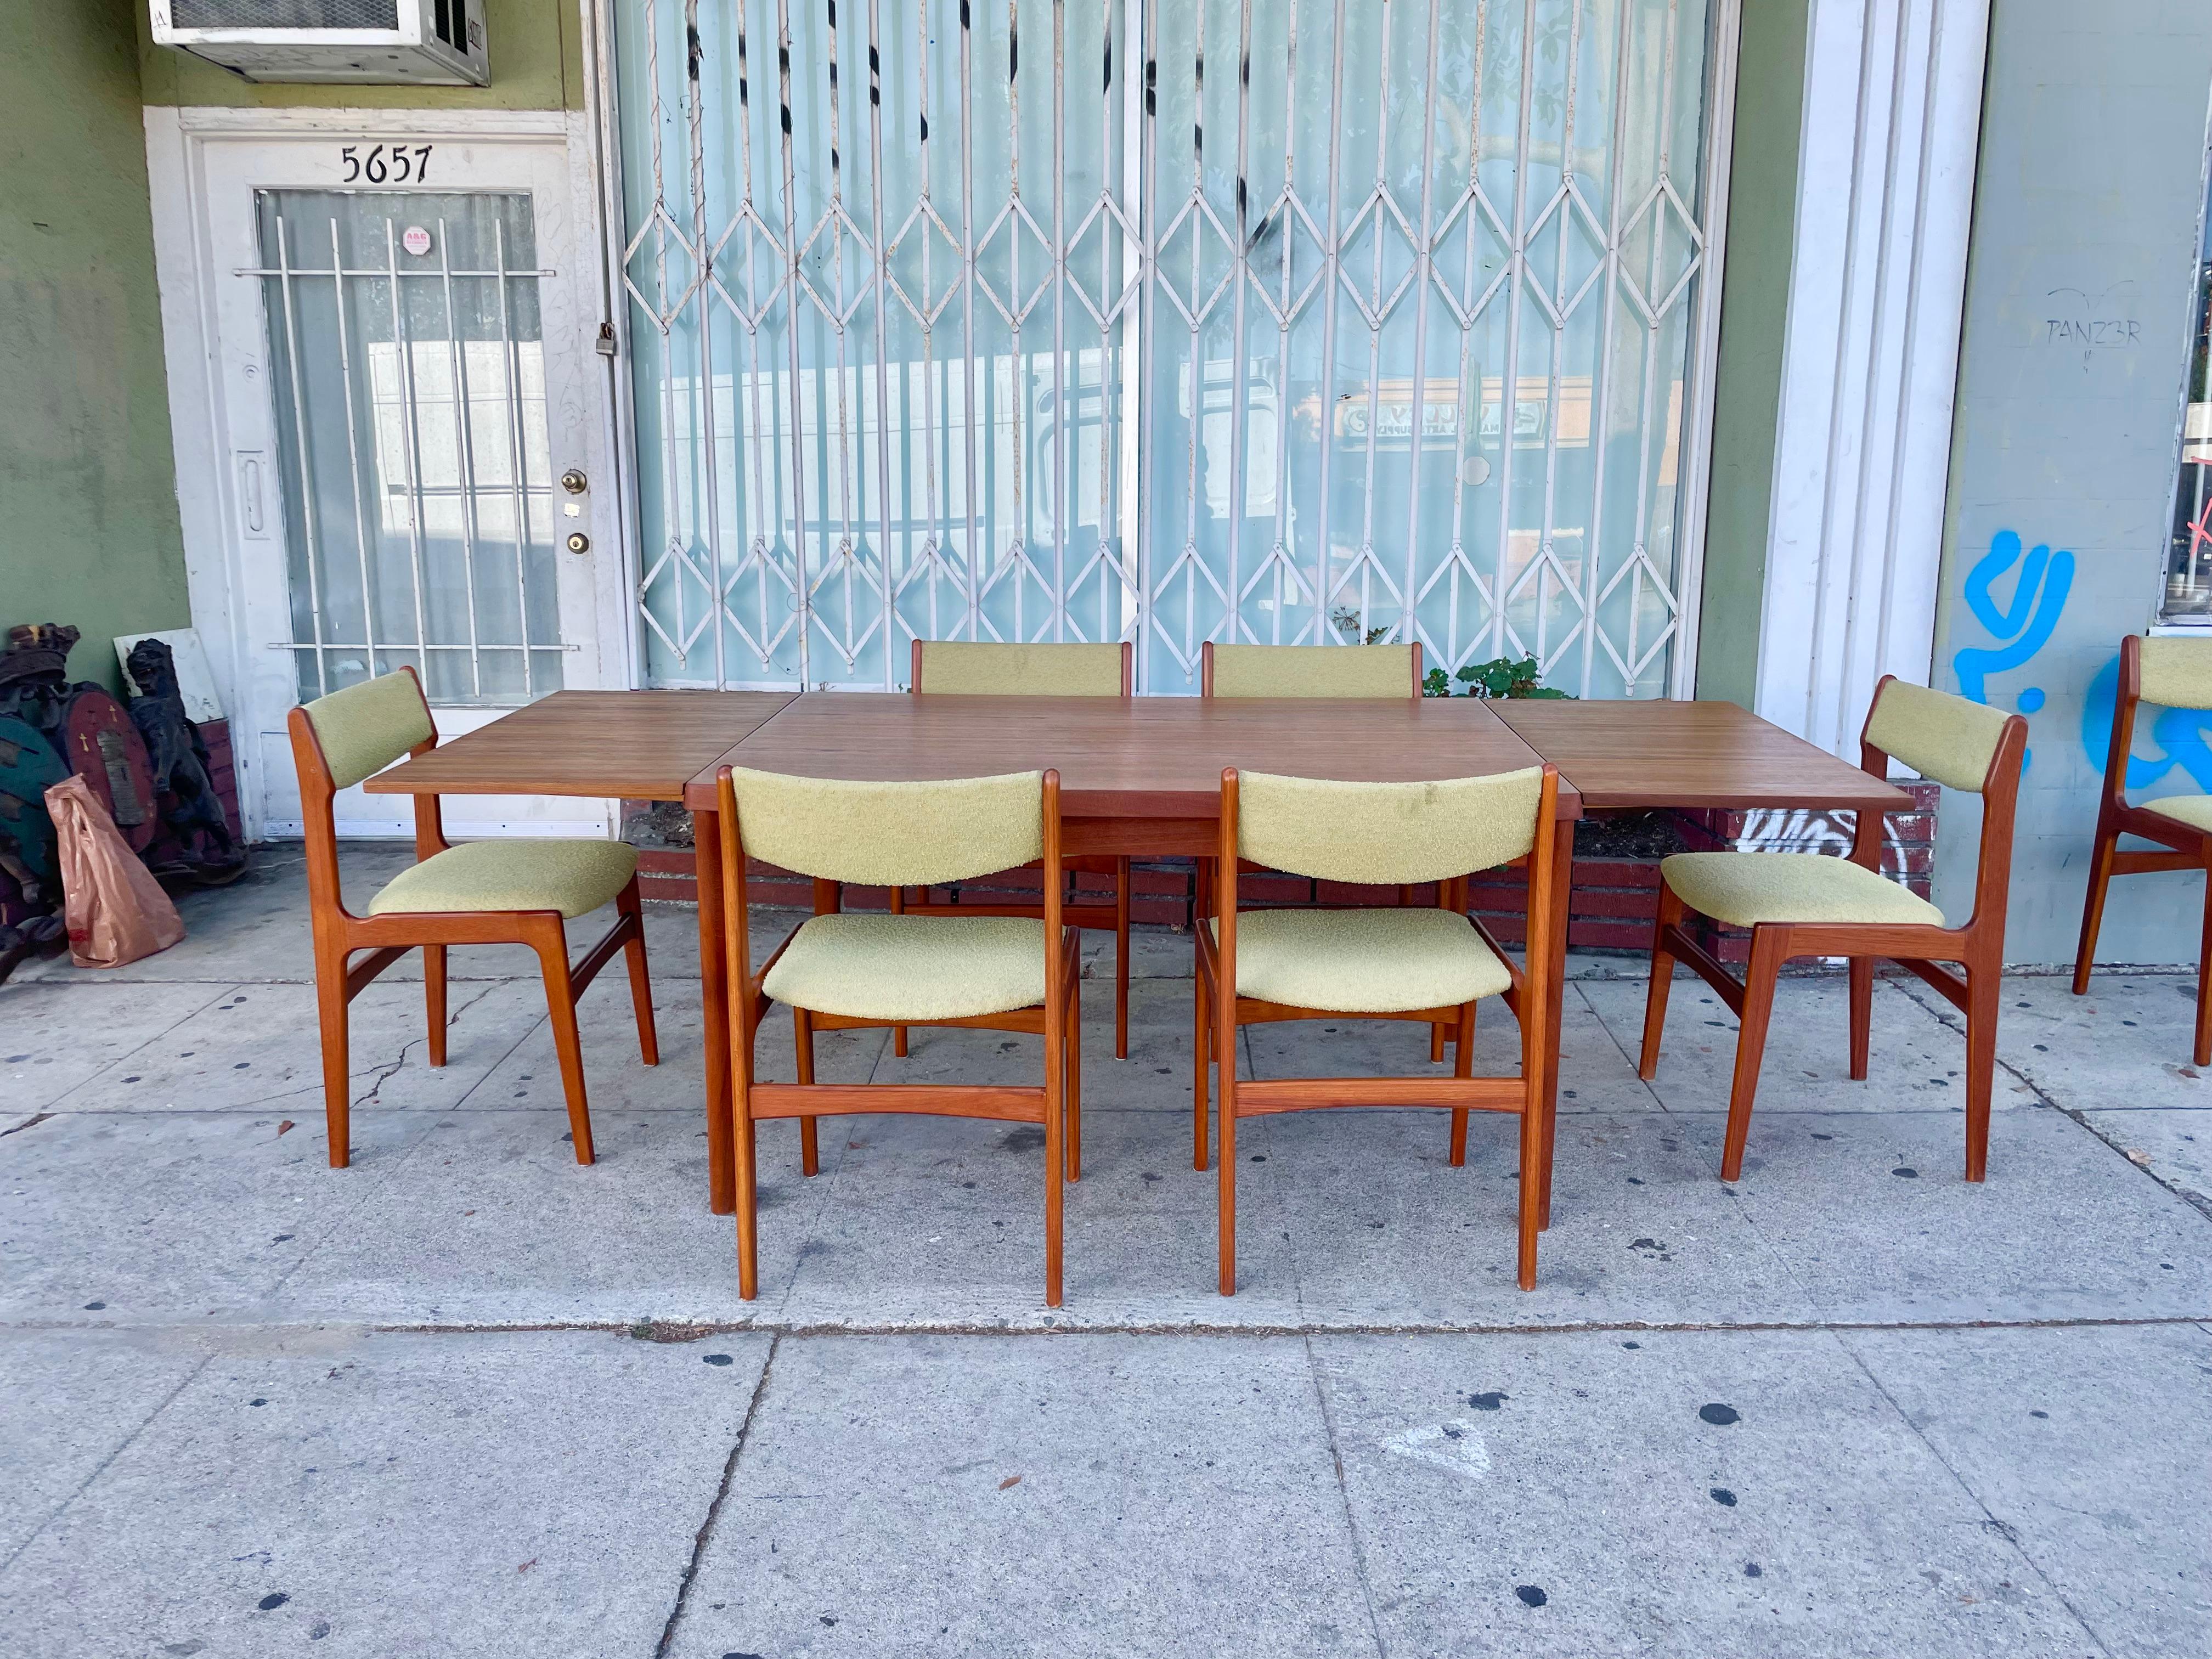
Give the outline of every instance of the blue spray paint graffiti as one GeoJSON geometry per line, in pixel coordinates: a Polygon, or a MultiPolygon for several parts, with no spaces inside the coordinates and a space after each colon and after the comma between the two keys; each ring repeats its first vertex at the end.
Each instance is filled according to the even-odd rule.
{"type": "MultiPolygon", "coordinates": [[[[1988,677],[2025,665],[2050,641],[2069,593],[2075,565],[2073,553],[2039,544],[2022,556],[2022,541],[2015,531],[2003,530],[1993,536],[1989,552],[1968,571],[1963,593],[1972,616],[2001,643],[1990,647],[1964,647],[1954,653],[1954,668],[1963,696],[1988,705],[1988,677]],[[2020,567],[2008,605],[2000,605],[1992,592],[1993,583],[2017,563],[2020,567]]],[[[2014,700],[2021,714],[2032,715],[2045,706],[2045,692],[2039,686],[2021,688],[2014,700]]],[[[2032,752],[2023,757],[2023,773],[2032,757],[2032,752]]]]}
{"type": "MultiPolygon", "coordinates": [[[[2151,738],[2162,752],[2152,759],[2130,755],[2127,767],[2126,787],[2132,791],[2157,783],[2179,764],[2194,779],[2200,789],[2212,792],[2212,712],[2163,708],[2152,724],[2151,738]]],[[[2107,759],[2117,700],[2118,656],[2115,654],[2093,680],[2085,696],[2081,732],[2082,744],[2093,766],[2100,771],[2107,759]]]]}

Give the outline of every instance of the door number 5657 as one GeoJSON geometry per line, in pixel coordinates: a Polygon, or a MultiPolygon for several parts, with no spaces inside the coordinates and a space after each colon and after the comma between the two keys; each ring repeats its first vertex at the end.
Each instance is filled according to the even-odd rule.
{"type": "Polygon", "coordinates": [[[425,144],[410,147],[380,143],[369,147],[364,155],[360,145],[343,146],[339,155],[344,170],[343,182],[348,184],[365,181],[374,184],[427,182],[428,165],[434,146],[425,144]]]}

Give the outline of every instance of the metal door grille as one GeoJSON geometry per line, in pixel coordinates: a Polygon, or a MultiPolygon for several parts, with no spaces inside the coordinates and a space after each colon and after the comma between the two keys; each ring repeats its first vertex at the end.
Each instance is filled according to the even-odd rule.
{"type": "Polygon", "coordinates": [[[294,654],[302,701],[410,665],[437,704],[515,705],[562,686],[563,653],[552,543],[554,518],[532,202],[527,195],[268,191],[257,194],[263,267],[240,272],[262,282],[280,465],[292,631],[276,647],[294,654]]]}
{"type": "Polygon", "coordinates": [[[1533,652],[1552,683],[1583,696],[1652,695],[1687,689],[1727,111],[1734,0],[1213,0],[1141,8],[1112,0],[609,0],[639,482],[637,597],[645,678],[655,684],[896,686],[910,638],[1138,640],[1141,688],[1189,690],[1205,639],[1313,643],[1418,638],[1442,666],[1533,652]]]}

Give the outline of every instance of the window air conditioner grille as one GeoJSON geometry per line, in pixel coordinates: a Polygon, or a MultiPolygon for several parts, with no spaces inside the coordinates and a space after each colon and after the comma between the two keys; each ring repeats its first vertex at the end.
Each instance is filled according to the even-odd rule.
{"type": "Polygon", "coordinates": [[[179,29],[306,29],[392,30],[398,29],[398,0],[170,0],[171,25],[179,29]]]}

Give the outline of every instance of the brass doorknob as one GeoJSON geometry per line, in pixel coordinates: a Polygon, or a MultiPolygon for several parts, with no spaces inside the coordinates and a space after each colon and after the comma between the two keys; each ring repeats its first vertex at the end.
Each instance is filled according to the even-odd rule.
{"type": "Polygon", "coordinates": [[[576,532],[569,533],[566,538],[566,546],[570,552],[580,555],[588,552],[590,546],[590,538],[585,532],[576,532]]]}

